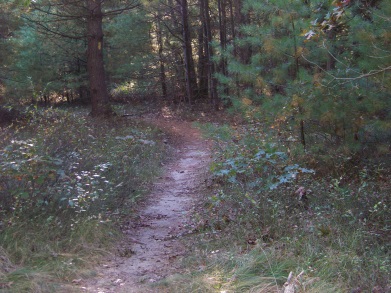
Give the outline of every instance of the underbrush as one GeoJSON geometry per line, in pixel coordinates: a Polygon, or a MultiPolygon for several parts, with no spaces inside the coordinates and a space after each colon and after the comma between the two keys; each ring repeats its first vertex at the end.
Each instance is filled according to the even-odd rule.
{"type": "Polygon", "coordinates": [[[158,285],[162,288],[170,288],[167,292],[283,292],[289,273],[293,273],[297,292],[390,292],[391,263],[390,256],[390,216],[389,212],[391,188],[389,181],[391,177],[389,166],[381,168],[367,158],[354,164],[346,163],[357,157],[353,154],[336,153],[331,148],[325,153],[323,162],[332,162],[329,166],[313,164],[319,157],[317,153],[305,152],[291,145],[289,150],[280,142],[271,143],[273,137],[264,135],[260,125],[256,125],[233,128],[208,124],[204,129],[209,137],[216,139],[215,160],[211,167],[213,178],[209,184],[209,190],[194,219],[196,238],[188,238],[194,253],[185,260],[184,268],[190,273],[173,277],[158,285]],[[319,168],[323,174],[317,174],[319,168]]]}
{"type": "Polygon", "coordinates": [[[87,268],[97,260],[101,254],[109,253],[109,247],[118,236],[115,222],[119,220],[123,214],[129,214],[143,194],[149,190],[152,179],[156,177],[166,151],[163,144],[159,143],[162,134],[141,123],[120,117],[116,117],[103,121],[90,118],[80,111],[72,110],[63,111],[49,108],[44,110],[31,109],[27,111],[23,120],[1,129],[0,140],[0,291],[9,292],[72,292],[72,286],[60,285],[76,283],[85,274],[90,274],[87,268]]]}

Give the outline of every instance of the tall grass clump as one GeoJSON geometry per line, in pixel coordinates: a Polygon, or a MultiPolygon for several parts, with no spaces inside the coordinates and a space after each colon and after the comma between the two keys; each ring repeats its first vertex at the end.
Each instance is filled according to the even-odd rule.
{"type": "Polygon", "coordinates": [[[49,108],[43,110],[31,109],[27,111],[23,120],[2,128],[0,134],[0,258],[6,268],[0,271],[1,283],[14,292],[52,292],[60,290],[67,292],[70,288],[61,289],[60,283],[78,279],[97,258],[100,254],[109,252],[109,246],[118,235],[114,224],[124,213],[130,213],[138,199],[149,189],[151,181],[157,174],[166,149],[159,142],[159,132],[139,122],[117,117],[106,120],[95,120],[76,110],[62,110],[49,108]]]}
{"type": "Polygon", "coordinates": [[[296,277],[296,292],[389,292],[391,264],[390,257],[390,224],[389,211],[391,190],[389,185],[390,169],[376,164],[377,158],[372,161],[366,159],[353,167],[348,158],[343,153],[334,153],[330,147],[327,162],[339,161],[337,169],[333,164],[328,165],[314,164],[314,160],[318,160],[318,153],[300,150],[301,146],[290,144],[288,151],[287,143],[263,128],[261,124],[255,123],[229,128],[210,124],[203,128],[208,136],[216,137],[215,159],[211,166],[212,179],[208,184],[208,190],[195,218],[195,230],[197,237],[188,238],[194,253],[185,260],[184,266],[190,273],[172,278],[161,284],[162,288],[179,288],[177,292],[283,292],[285,283],[290,272],[296,277]]]}

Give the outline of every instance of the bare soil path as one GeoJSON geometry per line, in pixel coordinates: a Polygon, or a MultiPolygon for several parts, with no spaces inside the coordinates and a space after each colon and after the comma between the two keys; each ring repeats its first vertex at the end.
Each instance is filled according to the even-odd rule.
{"type": "Polygon", "coordinates": [[[176,154],[172,160],[164,166],[163,174],[155,183],[152,191],[139,211],[136,222],[130,221],[123,230],[125,237],[124,243],[120,245],[118,253],[109,259],[97,269],[97,277],[81,284],[83,292],[98,292],[102,293],[115,292],[163,292],[154,288],[153,284],[159,280],[178,271],[179,261],[186,253],[185,249],[181,243],[181,239],[189,230],[188,225],[193,206],[202,189],[204,178],[210,158],[210,153],[208,142],[202,139],[198,130],[194,129],[189,122],[164,118],[154,118],[150,117],[144,119],[149,123],[163,129],[170,137],[169,141],[175,148],[176,154]]]}

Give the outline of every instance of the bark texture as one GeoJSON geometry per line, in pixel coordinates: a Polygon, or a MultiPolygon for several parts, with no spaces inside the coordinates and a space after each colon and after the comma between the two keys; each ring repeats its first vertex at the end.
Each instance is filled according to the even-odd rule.
{"type": "Polygon", "coordinates": [[[156,32],[157,38],[158,48],[158,52],[160,67],[160,80],[162,92],[162,96],[165,100],[167,97],[167,86],[166,77],[165,64],[163,50],[164,52],[164,47],[163,38],[160,20],[161,18],[160,12],[158,10],[157,25],[157,34],[156,32]]]}
{"type": "Polygon", "coordinates": [[[181,0],[181,6],[182,28],[183,40],[184,62],[185,68],[186,90],[186,95],[189,103],[193,103],[195,95],[197,91],[197,82],[196,78],[194,62],[192,54],[191,36],[191,32],[189,27],[188,14],[188,5],[187,0],[181,0]]]}
{"type": "Polygon", "coordinates": [[[103,17],[101,5],[101,0],[87,0],[87,6],[89,14],[88,16],[87,23],[88,44],[87,67],[88,72],[92,109],[91,114],[93,117],[104,116],[109,116],[113,114],[113,112],[109,103],[109,96],[106,83],[103,55],[103,36],[102,21],[103,17]]]}

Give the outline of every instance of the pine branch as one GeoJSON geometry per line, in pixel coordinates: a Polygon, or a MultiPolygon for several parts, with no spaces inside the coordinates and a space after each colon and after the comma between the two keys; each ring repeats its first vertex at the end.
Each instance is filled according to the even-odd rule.
{"type": "MultiPolygon", "coordinates": [[[[48,33],[62,37],[75,40],[80,40],[85,39],[85,36],[83,35],[72,35],[64,32],[58,31],[52,29],[47,25],[45,25],[42,21],[36,20],[33,19],[25,16],[21,16],[21,18],[25,19],[27,22],[27,24],[32,23],[30,24],[34,24],[48,33]]],[[[34,26],[30,25],[28,26],[32,27],[34,26]]]]}
{"type": "Polygon", "coordinates": [[[131,10],[137,8],[141,6],[140,2],[139,2],[136,0],[134,1],[133,1],[125,7],[117,9],[114,9],[103,13],[103,16],[112,16],[122,14],[123,12],[131,10]]]}
{"type": "MultiPolygon", "coordinates": [[[[323,72],[333,78],[333,80],[329,82],[329,84],[336,80],[339,81],[343,81],[348,82],[365,78],[369,77],[390,71],[391,71],[391,66],[384,67],[377,70],[372,70],[367,73],[359,73],[359,75],[354,77],[338,77],[332,74],[327,70],[322,67],[316,63],[307,59],[302,53],[301,57],[306,61],[311,64],[315,66],[323,72]]],[[[339,63],[343,64],[342,62],[339,63]]]]}

